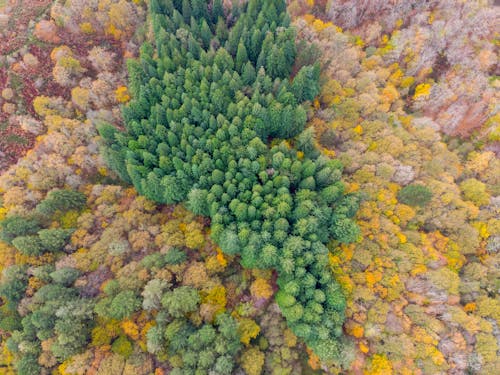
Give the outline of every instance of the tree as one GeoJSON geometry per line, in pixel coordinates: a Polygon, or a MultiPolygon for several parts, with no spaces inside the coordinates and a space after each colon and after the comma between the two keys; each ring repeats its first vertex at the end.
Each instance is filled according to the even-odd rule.
{"type": "Polygon", "coordinates": [[[233,363],[234,363],[231,357],[226,355],[227,356],[221,356],[216,360],[215,365],[215,370],[218,374],[227,375],[231,374],[233,369],[233,363]]]}
{"type": "Polygon", "coordinates": [[[242,367],[248,375],[261,375],[264,364],[265,356],[263,352],[256,347],[251,347],[242,353],[241,359],[242,367]]]}
{"type": "Polygon", "coordinates": [[[129,317],[135,312],[139,310],[142,304],[140,300],[133,291],[127,290],[119,293],[113,298],[109,306],[108,312],[110,317],[114,319],[121,320],[129,317]]]}
{"type": "Polygon", "coordinates": [[[15,303],[22,298],[27,287],[28,279],[26,272],[26,267],[19,265],[13,265],[3,270],[3,274],[2,281],[0,284],[0,294],[6,297],[7,300],[15,303]]]}
{"type": "Polygon", "coordinates": [[[212,5],[211,16],[212,14],[212,24],[217,24],[220,17],[224,18],[224,12],[223,1],[221,0],[213,0],[212,5]]]}
{"type": "Polygon", "coordinates": [[[41,368],[38,362],[38,357],[34,354],[30,353],[22,356],[20,360],[16,362],[16,369],[19,375],[29,375],[41,373],[41,368]]]}
{"type": "Polygon", "coordinates": [[[248,346],[250,342],[250,340],[254,338],[258,335],[260,331],[260,327],[251,319],[244,318],[239,321],[239,326],[238,328],[240,336],[240,341],[246,345],[248,346]]]}
{"type": "Polygon", "coordinates": [[[196,189],[192,189],[188,195],[188,200],[187,204],[189,209],[194,213],[198,215],[203,215],[207,216],[209,213],[207,201],[207,197],[208,193],[206,190],[196,189]]]}
{"type": "Polygon", "coordinates": [[[0,232],[0,239],[10,244],[11,244],[14,239],[19,236],[27,236],[36,234],[41,227],[40,223],[37,219],[28,217],[27,218],[20,216],[10,216],[0,222],[1,231],[0,232]]]}
{"type": "Polygon", "coordinates": [[[243,72],[243,68],[245,67],[248,62],[248,56],[246,48],[243,42],[240,39],[240,44],[239,42],[238,47],[236,55],[235,66],[237,71],[241,73],[243,72]]]}
{"type": "Polygon", "coordinates": [[[188,313],[196,310],[200,301],[200,297],[196,289],[186,286],[182,286],[166,293],[164,295],[161,301],[163,307],[165,307],[168,313],[175,318],[180,318],[188,313]]]}
{"type": "Polygon", "coordinates": [[[319,80],[318,82],[320,72],[318,64],[312,66],[308,66],[302,67],[295,77],[292,84],[292,91],[299,102],[302,102],[308,100],[312,100],[320,93],[319,80]]]}
{"type": "Polygon", "coordinates": [[[173,265],[182,263],[186,260],[187,256],[185,252],[179,249],[175,248],[170,248],[164,256],[164,260],[165,264],[169,264],[173,265]]]}
{"type": "Polygon", "coordinates": [[[399,201],[410,206],[418,206],[423,207],[427,205],[430,201],[432,197],[432,193],[429,188],[425,186],[416,184],[411,184],[406,186],[400,190],[397,197],[399,201]]]}
{"type": "Polygon", "coordinates": [[[489,194],[486,191],[486,186],[484,183],[473,178],[469,178],[471,179],[464,180],[460,185],[463,194],[465,199],[472,201],[475,205],[480,206],[489,204],[490,200],[489,194]]]}
{"type": "Polygon", "coordinates": [[[242,75],[242,82],[246,85],[252,85],[254,82],[256,78],[256,72],[254,67],[250,61],[247,61],[244,66],[243,68],[242,75]]]}
{"type": "Polygon", "coordinates": [[[148,352],[155,354],[157,354],[163,350],[165,346],[164,343],[165,345],[162,328],[158,326],[152,326],[148,331],[146,335],[147,339],[147,348],[148,352]]]}
{"type": "Polygon", "coordinates": [[[56,340],[50,349],[59,360],[64,360],[80,352],[86,347],[93,324],[93,303],[87,299],[79,299],[76,298],[63,304],[56,312],[57,319],[54,326],[54,331],[56,334],[56,340]]]}
{"type": "Polygon", "coordinates": [[[169,287],[169,283],[167,281],[159,279],[151,279],[146,285],[142,293],[143,299],[143,308],[149,311],[161,308],[161,298],[165,290],[169,287]]]}
{"type": "Polygon", "coordinates": [[[182,14],[184,18],[184,22],[187,24],[191,23],[190,22],[192,12],[191,9],[191,1],[189,0],[183,0],[182,3],[182,14]]]}
{"type": "Polygon", "coordinates": [[[61,251],[71,235],[75,231],[71,229],[43,229],[38,232],[38,236],[43,247],[46,251],[53,252],[61,251]]]}
{"type": "Polygon", "coordinates": [[[112,351],[115,353],[127,358],[133,353],[133,346],[132,344],[125,336],[121,335],[113,342],[112,347],[112,351]]]}
{"type": "Polygon", "coordinates": [[[20,252],[26,255],[33,256],[37,256],[41,255],[44,250],[44,246],[43,246],[39,237],[37,236],[20,236],[13,239],[12,243],[20,252]]]}
{"type": "Polygon", "coordinates": [[[41,213],[47,216],[51,216],[57,211],[81,210],[85,206],[86,202],[86,196],[82,193],[72,190],[53,190],[47,194],[47,196],[42,202],[37,205],[36,210],[41,213]]]}
{"type": "Polygon", "coordinates": [[[71,286],[74,282],[80,275],[80,271],[74,268],[66,267],[57,270],[51,273],[50,274],[51,279],[55,282],[62,285],[67,287],[71,286]]]}
{"type": "MultiPolygon", "coordinates": [[[[328,271],[327,243],[334,239],[341,241],[357,241],[359,229],[350,218],[354,215],[357,200],[345,195],[340,183],[335,189],[326,189],[340,179],[340,165],[328,163],[315,148],[315,137],[311,130],[302,133],[308,117],[302,102],[313,99],[319,92],[319,66],[303,66],[291,84],[289,78],[296,61],[295,32],[291,29],[285,1],[252,1],[241,6],[234,2],[226,26],[223,18],[207,19],[207,1],[192,0],[190,4],[193,19],[186,23],[179,11],[188,9],[187,1],[175,0],[170,18],[172,25],[153,15],[156,50],[149,43],[143,46],[139,63],[130,63],[131,91],[134,97],[124,110],[125,131],[101,128],[110,165],[142,194],[160,203],[186,202],[192,212],[210,216],[212,237],[226,255],[240,255],[243,266],[277,270],[280,293],[276,299],[293,330],[309,344],[341,333],[342,315],[328,321],[332,296],[327,293],[327,287],[338,287],[328,271]],[[316,301],[315,289],[322,291],[325,297],[321,302],[316,301]],[[325,322],[320,338],[314,325],[325,322]],[[290,138],[299,135],[296,139],[280,142],[274,138],[290,138]],[[201,37],[204,51],[195,47],[201,37]],[[299,240],[287,243],[292,236],[299,240]]],[[[170,354],[178,353],[188,371],[195,370],[201,350],[196,339],[188,339],[197,329],[182,318],[188,315],[196,321],[195,311],[202,300],[197,290],[184,286],[171,291],[165,291],[161,301],[163,307],[175,321],[165,325],[165,336],[170,354]]],[[[239,338],[234,339],[234,323],[218,322],[218,331],[226,340],[216,340],[214,345],[220,356],[213,361],[221,368],[213,372],[232,371],[232,366],[226,366],[224,356],[238,349],[239,338]]],[[[182,229],[183,234],[167,237],[167,233],[178,233],[178,228],[163,231],[159,237],[163,243],[193,247],[201,246],[203,235],[191,225],[182,229]]],[[[169,262],[170,251],[164,258],[149,256],[142,262],[148,270],[156,272],[169,262]]],[[[184,282],[199,286],[202,282],[194,278],[198,265],[186,269],[184,282]]],[[[99,302],[97,310],[107,313],[111,303],[111,296],[99,302]]],[[[158,287],[147,304],[157,307],[158,287]]],[[[345,307],[345,302],[334,306],[340,310],[345,307]]],[[[150,345],[157,351],[158,340],[150,345]]]]}
{"type": "Polygon", "coordinates": [[[240,242],[238,237],[237,234],[230,230],[225,230],[220,236],[219,243],[222,250],[226,253],[230,255],[238,253],[240,250],[240,242]]]}
{"type": "Polygon", "coordinates": [[[192,8],[192,13],[195,18],[200,19],[208,19],[207,1],[203,0],[191,0],[192,8]]]}

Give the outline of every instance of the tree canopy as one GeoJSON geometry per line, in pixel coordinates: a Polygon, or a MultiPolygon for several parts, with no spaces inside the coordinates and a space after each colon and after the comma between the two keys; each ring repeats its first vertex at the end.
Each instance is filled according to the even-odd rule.
{"type": "MultiPolygon", "coordinates": [[[[224,18],[216,6],[206,6],[206,2],[153,1],[151,5],[155,45],[146,43],[142,46],[140,59],[129,62],[130,86],[133,99],[123,110],[126,127],[125,132],[104,124],[99,130],[107,145],[105,155],[111,167],[126,181],[132,183],[140,193],[157,202],[169,204],[183,202],[195,213],[210,216],[212,236],[226,254],[240,254],[242,265],[251,268],[272,268],[278,271],[280,288],[295,280],[298,289],[293,296],[282,290],[277,301],[292,330],[314,349],[320,348],[325,359],[339,354],[334,339],[340,336],[345,304],[344,298],[328,268],[328,250],[325,245],[333,239],[343,242],[356,241],[360,231],[351,219],[356,211],[357,199],[345,193],[341,181],[341,163],[319,155],[314,147],[311,131],[305,130],[307,116],[304,101],[312,100],[319,92],[319,65],[299,66],[295,78],[289,78],[296,59],[295,33],[286,11],[285,1],[250,0],[246,5],[232,7],[232,16],[224,18]],[[314,297],[320,293],[326,297],[318,302],[314,297]],[[221,32],[223,23],[228,32],[221,32]]],[[[174,299],[161,301],[173,307],[174,299]]]]}

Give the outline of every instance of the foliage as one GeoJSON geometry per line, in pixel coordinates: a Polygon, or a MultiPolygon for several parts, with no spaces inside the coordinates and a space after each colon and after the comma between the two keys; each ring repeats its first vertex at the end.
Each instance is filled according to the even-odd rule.
{"type": "Polygon", "coordinates": [[[399,201],[410,206],[418,206],[423,207],[428,204],[432,197],[432,193],[428,187],[421,185],[415,184],[411,184],[406,186],[399,191],[397,196],[399,201]]]}
{"type": "Polygon", "coordinates": [[[162,305],[171,316],[175,318],[179,318],[190,312],[196,311],[200,300],[200,298],[197,291],[190,287],[185,286],[174,289],[173,291],[165,293],[161,301],[162,305]]]}
{"type": "MultiPolygon", "coordinates": [[[[161,0],[54,1],[37,23],[29,43],[3,61],[1,132],[30,132],[24,156],[0,139],[0,366],[6,374],[98,374],[222,373],[311,374],[311,373],[496,373],[499,366],[495,333],[497,332],[500,222],[497,217],[500,160],[496,156],[498,79],[492,75],[497,59],[491,2],[446,0],[447,7],[397,0],[389,8],[383,1],[288,1],[293,34],[281,3],[274,1],[262,13],[259,7],[264,2],[161,0]],[[100,155],[96,125],[106,122],[129,131],[120,114],[121,103],[140,99],[146,110],[133,130],[149,130],[131,146],[142,164],[144,149],[154,156],[168,156],[152,168],[163,179],[162,168],[192,183],[179,195],[191,212],[180,205],[157,205],[119,183],[100,155]],[[329,251],[326,265],[342,288],[311,291],[309,274],[295,278],[296,268],[317,276],[308,252],[289,236],[304,239],[305,221],[316,207],[317,197],[338,213],[354,215],[356,203],[349,200],[364,197],[356,217],[360,229],[359,239],[349,221],[336,217],[334,238],[356,243],[325,242],[329,251]],[[346,295],[345,339],[314,347],[314,353],[289,328],[308,334],[301,320],[310,319],[328,297],[346,295]],[[253,164],[227,166],[236,153],[250,144],[244,133],[255,125],[233,122],[247,113],[265,120],[264,130],[275,127],[271,136],[259,140],[268,149],[275,147],[286,157],[266,150],[254,141],[254,168],[263,180],[251,197],[238,197],[238,203],[224,196],[248,190],[249,182],[237,174],[253,164]],[[320,189],[320,174],[292,179],[298,169],[285,176],[288,161],[318,162],[318,152],[345,164],[343,179],[347,184],[327,183],[320,189]],[[221,187],[199,186],[198,178],[208,171],[188,146],[200,151],[214,133],[218,142],[206,154],[213,164],[220,159],[214,176],[221,187]],[[307,116],[306,131],[277,135],[276,125],[287,122],[286,116],[274,122],[279,104],[296,106],[299,123],[307,116]],[[36,209],[50,194],[62,190],[80,193],[85,199],[70,209],[50,207],[46,214],[36,209]],[[432,191],[432,199],[424,206],[412,207],[399,198],[407,185],[422,185],[432,191]],[[245,257],[245,265],[261,269],[242,269],[239,247],[252,231],[262,236],[247,241],[259,244],[257,257],[245,257]],[[146,61],[128,63],[141,82],[127,81],[125,59],[133,58],[145,39],[156,47],[143,52],[146,61]],[[137,306],[121,320],[110,318],[110,306],[117,295],[137,306]],[[208,226],[219,224],[226,228],[238,222],[233,234],[222,235],[226,245],[234,248],[232,256],[209,239],[221,235],[208,226]],[[159,136],[170,149],[143,143],[161,125],[178,137],[171,148],[168,134],[159,136]],[[200,300],[185,312],[171,296],[181,286],[200,300]],[[219,327],[220,315],[231,316],[231,331],[236,333],[229,341],[219,327]],[[274,206],[268,192],[288,188],[290,197],[274,206]],[[176,44],[176,53],[159,69],[161,48],[176,44]],[[338,347],[340,359],[324,362],[316,355],[338,347]],[[278,47],[297,45],[292,66],[278,47]],[[260,214],[258,220],[266,229],[247,227],[248,216],[260,214]],[[271,259],[302,252],[276,267],[271,259]],[[262,198],[280,217],[255,205],[262,198]],[[221,123],[210,128],[210,113],[220,114],[221,123]],[[312,298],[301,309],[296,302],[303,293],[312,298]],[[150,105],[159,97],[155,121],[151,120],[150,105]],[[148,4],[156,9],[145,24],[145,8],[148,4]],[[284,280],[284,270],[294,266],[294,278],[284,280]],[[213,215],[215,201],[223,210],[222,217],[213,215]],[[254,54],[265,48],[270,57],[260,58],[254,54]],[[320,193],[314,198],[304,197],[304,190],[320,193]],[[162,33],[159,49],[154,34],[162,33]],[[316,78],[321,65],[321,88],[316,78]],[[286,306],[280,310],[271,297],[286,306]],[[167,310],[178,311],[176,319],[167,310]]],[[[38,7],[23,7],[14,0],[5,13],[14,18],[14,28],[32,21],[25,15],[38,7]]],[[[318,338],[333,337],[322,322],[309,324],[318,338]]],[[[22,29],[12,41],[18,44],[33,28],[22,29]]],[[[343,317],[328,309],[325,314],[340,325],[343,317]]],[[[335,167],[333,180],[340,181],[341,167],[335,167]]],[[[100,130],[118,135],[115,127],[100,130]]]]}
{"type": "Polygon", "coordinates": [[[19,236],[26,236],[36,234],[41,227],[40,222],[35,218],[28,217],[28,218],[23,217],[15,215],[17,216],[11,216],[1,221],[0,222],[1,229],[0,234],[0,239],[8,243],[12,243],[15,238],[19,236]]]}
{"type": "MultiPolygon", "coordinates": [[[[320,48],[324,84],[317,105],[320,109],[311,121],[322,153],[335,156],[345,164],[348,191],[361,193],[364,198],[357,216],[363,240],[348,246],[331,243],[330,263],[337,278],[348,292],[346,333],[355,342],[354,361],[347,371],[340,369],[340,373],[357,371],[387,373],[491,372],[495,365],[492,357],[481,364],[478,342],[469,341],[470,335],[486,340],[491,328],[484,312],[490,304],[485,302],[495,288],[497,254],[489,251],[496,243],[490,232],[498,233],[493,206],[496,201],[494,197],[499,164],[490,154],[488,141],[477,143],[478,138],[486,140],[489,124],[466,139],[466,128],[477,127],[494,112],[476,103],[474,116],[469,110],[472,97],[482,96],[491,89],[480,84],[463,85],[463,82],[484,82],[486,71],[479,69],[477,57],[461,55],[457,45],[439,51],[425,34],[447,30],[450,24],[475,27],[470,15],[481,9],[483,20],[492,16],[490,6],[469,3],[453,16],[444,8],[432,9],[433,24],[420,23],[402,11],[408,2],[399,2],[386,12],[404,19],[395,30],[389,25],[397,19],[385,18],[383,10],[371,11],[377,2],[329,2],[325,8],[343,12],[329,14],[334,24],[366,17],[354,35],[327,25],[323,5],[308,7],[301,1],[297,1],[305,16],[296,20],[299,37],[312,41],[320,48]],[[445,58],[463,63],[457,72],[445,58]],[[423,201],[416,201],[420,194],[413,186],[423,191],[423,201]],[[448,135],[459,135],[461,139],[445,136],[439,130],[448,135]]],[[[460,38],[460,44],[489,49],[491,29],[485,28],[482,39],[460,38]]],[[[423,17],[432,11],[414,10],[423,17]]],[[[450,33],[445,39],[454,40],[450,33]]]]}
{"type": "Polygon", "coordinates": [[[71,190],[53,190],[47,194],[47,196],[41,203],[37,205],[36,210],[41,213],[47,216],[51,216],[57,211],[61,211],[78,210],[82,209],[85,205],[86,199],[85,195],[77,191],[71,190]]]}
{"type": "MultiPolygon", "coordinates": [[[[212,218],[211,234],[226,254],[240,254],[245,267],[278,268],[280,288],[295,280],[300,287],[294,298],[277,298],[293,330],[312,347],[330,347],[321,352],[331,359],[339,354],[332,338],[339,337],[345,303],[342,294],[326,268],[327,252],[325,245],[332,237],[342,242],[355,242],[360,233],[351,219],[356,210],[357,199],[343,193],[343,186],[339,181],[341,167],[338,162],[319,157],[314,149],[311,131],[304,130],[306,114],[301,102],[314,99],[319,91],[319,66],[303,66],[290,84],[288,79],[296,54],[294,34],[285,11],[285,3],[256,0],[238,9],[237,19],[226,35],[213,35],[217,24],[212,16],[207,36],[199,31],[207,22],[200,18],[208,10],[196,10],[198,5],[152,3],[156,48],[148,44],[141,46],[141,60],[129,62],[131,102],[123,111],[127,131],[121,133],[109,125],[102,126],[100,132],[108,146],[105,152],[110,166],[126,181],[131,182],[141,194],[160,203],[173,203],[188,200],[188,205],[195,213],[208,215],[212,218]],[[315,301],[309,290],[316,290],[327,296],[320,301],[315,301]],[[317,331],[320,324],[330,332],[326,341],[317,331]],[[278,139],[295,137],[296,149],[278,139]],[[322,192],[335,182],[337,195],[322,192]],[[331,310],[335,318],[328,317],[331,310]]],[[[174,317],[179,317],[196,305],[180,310],[176,307],[177,293],[189,291],[180,287],[164,297],[162,303],[174,317]]],[[[192,295],[185,295],[186,300],[195,301],[192,295]]]]}

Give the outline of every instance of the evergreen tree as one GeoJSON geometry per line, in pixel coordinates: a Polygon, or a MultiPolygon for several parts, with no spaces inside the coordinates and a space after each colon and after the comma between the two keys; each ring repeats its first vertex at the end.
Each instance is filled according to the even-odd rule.
{"type": "Polygon", "coordinates": [[[236,69],[238,72],[242,72],[242,68],[245,66],[248,61],[248,57],[246,48],[243,42],[241,40],[238,45],[238,49],[237,49],[235,65],[236,69]]]}
{"type": "Polygon", "coordinates": [[[195,18],[200,19],[208,19],[207,1],[205,0],[191,0],[192,8],[192,13],[195,18]]]}
{"type": "Polygon", "coordinates": [[[211,16],[212,14],[212,24],[217,24],[219,17],[224,18],[224,14],[223,1],[221,0],[213,0],[212,7],[211,16]]]}
{"type": "Polygon", "coordinates": [[[191,0],[182,0],[182,14],[184,18],[184,22],[187,24],[190,24],[192,12],[191,11],[191,0]]]}

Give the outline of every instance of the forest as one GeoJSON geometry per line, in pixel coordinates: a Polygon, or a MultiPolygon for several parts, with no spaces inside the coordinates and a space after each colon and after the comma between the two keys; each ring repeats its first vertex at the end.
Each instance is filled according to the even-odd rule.
{"type": "Polygon", "coordinates": [[[0,374],[41,374],[158,375],[175,374],[495,374],[499,364],[500,194],[497,40],[493,31],[498,10],[489,2],[444,0],[427,2],[397,1],[389,7],[380,1],[265,0],[86,0],[79,2],[41,2],[28,11],[18,0],[0,4],[0,108],[0,151],[6,156],[0,165],[0,374]]]}

